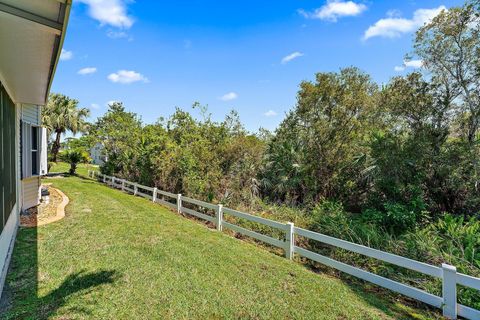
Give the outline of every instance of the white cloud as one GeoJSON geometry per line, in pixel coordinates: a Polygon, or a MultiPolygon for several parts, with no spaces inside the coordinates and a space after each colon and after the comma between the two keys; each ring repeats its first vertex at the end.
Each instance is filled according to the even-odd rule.
{"type": "Polygon", "coordinates": [[[78,0],[88,5],[88,13],[90,17],[100,22],[101,25],[108,25],[119,28],[126,29],[130,28],[134,22],[133,18],[127,14],[127,0],[78,0]]]}
{"type": "Polygon", "coordinates": [[[113,82],[115,83],[128,84],[135,82],[141,81],[144,82],[148,82],[149,80],[143,75],[139,73],[134,71],[124,70],[120,70],[115,73],[108,75],[108,79],[113,82]]]}
{"type": "Polygon", "coordinates": [[[380,36],[378,37],[394,38],[399,37],[404,34],[413,32],[425,24],[429,22],[443,10],[447,10],[445,6],[439,6],[438,8],[428,9],[419,9],[414,12],[412,19],[403,18],[390,16],[390,17],[381,19],[367,29],[364,34],[363,39],[366,40],[370,38],[380,36]]]}
{"type": "Polygon", "coordinates": [[[404,61],[404,65],[407,67],[415,68],[419,68],[423,67],[423,61],[421,60],[407,60],[409,61],[404,61]]]}
{"type": "Polygon", "coordinates": [[[414,68],[412,69],[422,68],[423,66],[423,61],[421,60],[405,60],[401,66],[396,66],[394,67],[394,71],[399,72],[401,72],[408,68],[414,68]]]}
{"type": "Polygon", "coordinates": [[[224,96],[219,97],[220,100],[225,101],[230,101],[234,100],[238,98],[238,94],[234,92],[230,92],[223,95],[224,96]]]}
{"type": "Polygon", "coordinates": [[[69,50],[62,49],[61,52],[60,56],[60,60],[65,60],[63,61],[69,60],[73,58],[73,52],[71,51],[67,51],[69,50]]]}
{"type": "Polygon", "coordinates": [[[299,10],[300,14],[307,18],[318,19],[336,22],[338,18],[349,16],[356,16],[360,14],[366,10],[367,6],[361,3],[357,3],[353,1],[333,0],[328,0],[326,4],[321,7],[316,9],[312,12],[307,12],[304,10],[299,10]]]}
{"type": "Polygon", "coordinates": [[[86,67],[81,69],[77,72],[77,73],[81,75],[86,75],[95,73],[97,70],[97,68],[93,67],[86,67]]]}
{"type": "Polygon", "coordinates": [[[114,39],[127,38],[130,36],[124,31],[119,31],[111,30],[112,29],[108,30],[106,34],[107,34],[108,37],[114,39]]]}
{"type": "Polygon", "coordinates": [[[269,117],[273,117],[277,115],[277,114],[278,113],[273,110],[269,110],[263,114],[265,115],[263,116],[269,117]]]}
{"type": "Polygon", "coordinates": [[[282,58],[281,63],[284,64],[285,64],[297,58],[304,56],[304,54],[300,52],[296,51],[298,52],[294,52],[282,58]]]}
{"type": "Polygon", "coordinates": [[[99,109],[100,107],[98,104],[94,103],[93,102],[90,106],[90,108],[95,109],[99,109]]]}

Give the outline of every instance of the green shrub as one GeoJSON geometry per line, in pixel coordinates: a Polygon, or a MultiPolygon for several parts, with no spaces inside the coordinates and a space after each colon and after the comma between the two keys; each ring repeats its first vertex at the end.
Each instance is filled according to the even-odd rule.
{"type": "Polygon", "coordinates": [[[70,164],[70,166],[69,173],[72,175],[76,174],[76,169],[78,164],[81,163],[88,163],[90,160],[89,154],[85,151],[81,149],[75,149],[71,150],[66,150],[60,153],[59,155],[61,160],[70,164]]]}
{"type": "MultiPolygon", "coordinates": [[[[480,277],[480,221],[476,218],[465,219],[446,214],[424,227],[413,227],[402,234],[395,236],[385,230],[381,225],[395,214],[399,216],[407,215],[407,223],[411,223],[408,219],[412,219],[402,206],[387,207],[390,211],[390,217],[383,212],[371,209],[366,211],[360,216],[346,212],[340,204],[328,201],[324,201],[315,208],[312,213],[314,217],[309,229],[314,231],[402,256],[437,266],[446,263],[456,266],[458,271],[472,276],[480,277]]],[[[406,283],[437,295],[441,295],[441,283],[439,279],[435,279],[412,271],[331,246],[324,245],[315,241],[308,241],[309,249],[332,258],[400,282],[406,283]]],[[[459,286],[459,291],[458,295],[460,303],[479,309],[480,305],[480,291],[459,286]]],[[[402,218],[396,221],[406,221],[402,218]]]]}

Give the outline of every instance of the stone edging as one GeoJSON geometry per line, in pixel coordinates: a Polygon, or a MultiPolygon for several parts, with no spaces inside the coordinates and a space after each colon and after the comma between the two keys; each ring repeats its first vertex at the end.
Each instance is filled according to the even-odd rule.
{"type": "Polygon", "coordinates": [[[41,226],[47,224],[55,222],[64,218],[65,216],[65,208],[68,204],[69,203],[69,199],[63,192],[58,189],[51,187],[49,188],[51,188],[58,192],[61,196],[62,197],[62,201],[58,206],[56,210],[56,216],[53,217],[49,219],[43,221],[39,223],[37,223],[37,226],[41,226]]]}
{"type": "Polygon", "coordinates": [[[64,218],[65,216],[65,208],[68,204],[69,203],[69,199],[63,192],[58,189],[51,187],[49,188],[53,189],[58,192],[58,193],[62,198],[62,202],[57,206],[56,211],[56,215],[48,219],[44,220],[40,222],[37,221],[37,222],[36,226],[29,226],[32,227],[36,227],[41,226],[55,222],[60,220],[64,218]]]}

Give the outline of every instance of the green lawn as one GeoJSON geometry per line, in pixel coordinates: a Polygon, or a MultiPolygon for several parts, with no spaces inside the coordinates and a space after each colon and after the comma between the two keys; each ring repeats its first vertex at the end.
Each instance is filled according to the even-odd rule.
{"type": "Polygon", "coordinates": [[[411,309],[374,294],[366,294],[363,290],[326,275],[313,273],[303,266],[271,253],[253,244],[236,239],[178,215],[144,199],[131,196],[84,178],[70,177],[49,179],[58,188],[65,192],[71,201],[67,209],[67,216],[59,222],[35,229],[19,229],[10,271],[7,280],[7,311],[2,314],[3,319],[222,319],[370,319],[427,318],[433,316],[425,311],[411,309]]]}
{"type": "MultiPolygon", "coordinates": [[[[70,164],[68,164],[64,162],[58,162],[53,164],[49,171],[49,173],[64,173],[68,172],[70,168],[70,164]]],[[[79,164],[77,168],[77,174],[84,176],[87,176],[88,172],[88,170],[93,170],[98,171],[98,167],[97,165],[85,164],[79,164]]]]}

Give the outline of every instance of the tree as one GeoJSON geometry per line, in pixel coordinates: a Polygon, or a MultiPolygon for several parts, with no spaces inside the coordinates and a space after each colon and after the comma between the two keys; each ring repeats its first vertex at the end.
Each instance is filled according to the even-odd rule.
{"type": "Polygon", "coordinates": [[[280,125],[269,145],[266,156],[266,165],[263,173],[264,191],[278,200],[300,203],[333,197],[341,198],[344,194],[351,198],[356,192],[356,176],[349,165],[357,154],[366,152],[365,147],[369,134],[381,125],[381,116],[376,117],[377,109],[378,88],[368,75],[355,68],[346,68],[337,73],[317,73],[315,82],[305,81],[301,83],[297,98],[297,104],[295,108],[280,125]]]}
{"type": "Polygon", "coordinates": [[[90,150],[95,144],[94,137],[90,135],[84,135],[78,138],[71,137],[66,139],[65,140],[62,145],[62,149],[64,147],[67,149],[77,149],[90,150]]]}
{"type": "Polygon", "coordinates": [[[60,153],[60,159],[65,162],[70,164],[70,166],[69,173],[72,175],[76,174],[76,169],[78,164],[81,163],[86,163],[90,161],[90,158],[88,154],[85,150],[79,149],[74,149],[72,150],[66,150],[60,153]]]}
{"type": "Polygon", "coordinates": [[[467,140],[471,145],[476,138],[480,123],[480,0],[468,0],[463,7],[456,7],[443,11],[430,22],[417,31],[414,46],[414,53],[422,59],[424,67],[431,73],[432,83],[438,86],[443,93],[443,99],[446,107],[454,101],[458,100],[465,117],[464,130],[467,140]]]}
{"type": "Polygon", "coordinates": [[[111,174],[119,172],[131,173],[124,178],[137,178],[138,169],[135,165],[139,154],[139,150],[142,146],[141,136],[142,124],[140,118],[134,113],[125,111],[125,108],[121,102],[115,102],[109,105],[109,109],[103,117],[99,118],[91,128],[90,133],[93,136],[95,141],[103,143],[108,160],[105,166],[103,167],[104,173],[111,174]]]}
{"type": "Polygon", "coordinates": [[[90,111],[87,109],[78,107],[79,102],[64,95],[52,93],[49,97],[47,104],[42,111],[42,122],[49,131],[50,134],[55,133],[55,139],[53,143],[51,153],[53,162],[57,162],[57,155],[59,151],[61,135],[66,133],[67,131],[71,131],[74,135],[80,132],[85,132],[88,128],[88,124],[85,119],[90,115],[90,111]]]}

